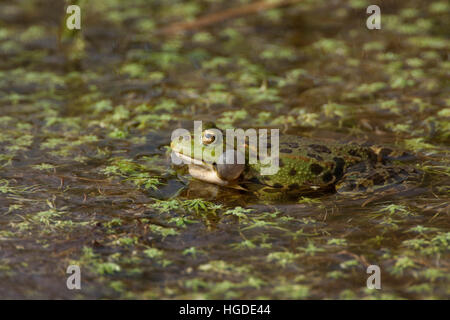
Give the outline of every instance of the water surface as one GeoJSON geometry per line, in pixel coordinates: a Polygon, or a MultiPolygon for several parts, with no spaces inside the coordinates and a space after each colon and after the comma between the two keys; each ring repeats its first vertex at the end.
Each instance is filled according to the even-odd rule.
{"type": "Polygon", "coordinates": [[[449,123],[450,112],[449,75],[449,4],[445,1],[382,1],[382,30],[366,29],[366,0],[337,1],[304,1],[173,35],[158,32],[173,23],[243,5],[248,1],[139,1],[77,1],[82,9],[82,32],[66,31],[63,1],[3,1],[0,6],[0,298],[17,298],[254,299],[449,298],[449,123]],[[193,181],[170,165],[167,149],[173,129],[192,127],[194,120],[214,121],[223,128],[280,128],[282,132],[333,141],[364,141],[409,150],[420,155],[413,165],[427,172],[427,181],[413,191],[372,201],[366,204],[331,194],[268,203],[248,194],[193,181]],[[82,267],[82,291],[66,289],[66,268],[73,263],[82,267]],[[382,274],[382,290],[366,289],[367,265],[379,264],[382,274]]]}

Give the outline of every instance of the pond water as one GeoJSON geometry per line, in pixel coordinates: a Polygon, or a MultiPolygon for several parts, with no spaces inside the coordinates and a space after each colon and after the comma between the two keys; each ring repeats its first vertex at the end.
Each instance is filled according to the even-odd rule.
{"type": "Polygon", "coordinates": [[[367,30],[366,0],[299,1],[176,33],[161,32],[173,24],[247,5],[249,1],[202,0],[136,1],[132,4],[116,0],[67,2],[81,6],[81,31],[67,31],[64,1],[1,1],[0,11],[0,298],[242,299],[425,299],[450,298],[449,145],[450,119],[449,2],[443,1],[383,1],[381,5],[381,30],[367,30]],[[287,201],[265,201],[251,194],[192,180],[185,172],[171,166],[168,147],[173,129],[192,127],[194,120],[213,121],[222,128],[280,128],[281,132],[331,141],[364,141],[410,151],[418,155],[413,165],[427,173],[424,183],[412,191],[362,202],[328,193],[313,197],[303,196],[287,201]],[[81,267],[82,290],[67,290],[67,266],[77,265],[81,267]],[[371,290],[366,287],[368,265],[380,266],[382,290],[371,290]]]}

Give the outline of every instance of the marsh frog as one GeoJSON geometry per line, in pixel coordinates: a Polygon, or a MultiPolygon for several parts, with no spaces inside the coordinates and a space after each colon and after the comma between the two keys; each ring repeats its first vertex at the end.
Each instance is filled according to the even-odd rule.
{"type": "MultiPolygon", "coordinates": [[[[215,141],[214,137],[215,131],[211,128],[217,129],[212,123],[202,133],[201,142],[195,146],[193,139],[177,139],[171,142],[171,150],[180,158],[190,160],[189,169],[190,175],[199,180],[224,186],[255,191],[259,194],[281,193],[285,195],[303,195],[311,193],[332,192],[347,195],[363,194],[383,192],[387,190],[405,190],[405,186],[416,181],[423,176],[420,171],[413,167],[400,163],[413,157],[406,152],[390,150],[389,148],[366,144],[328,142],[290,135],[279,135],[279,171],[272,175],[262,175],[260,171],[261,167],[260,163],[252,164],[220,164],[214,159],[195,159],[195,148],[200,148],[201,154],[214,146],[215,141]],[[184,147],[190,147],[190,153],[185,151],[189,149],[184,147]]],[[[248,149],[248,143],[244,146],[248,149]]],[[[269,143],[269,153],[271,147],[269,143]]]]}

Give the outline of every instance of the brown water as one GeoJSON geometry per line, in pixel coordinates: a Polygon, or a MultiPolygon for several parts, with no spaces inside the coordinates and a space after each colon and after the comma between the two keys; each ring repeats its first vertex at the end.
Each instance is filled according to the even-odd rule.
{"type": "Polygon", "coordinates": [[[445,1],[382,1],[382,30],[366,29],[366,1],[301,1],[293,5],[226,21],[177,35],[162,35],[157,31],[173,23],[243,5],[248,1],[133,1],[78,1],[82,11],[82,31],[70,33],[65,28],[64,2],[46,1],[2,1],[0,8],[0,298],[101,298],[182,299],[187,298],[246,299],[449,298],[449,122],[450,112],[449,75],[449,4],[445,1]],[[420,155],[414,164],[427,173],[427,181],[410,192],[374,200],[367,204],[331,194],[311,198],[266,202],[252,195],[193,181],[170,166],[167,149],[173,129],[191,127],[194,120],[212,120],[222,127],[252,128],[279,128],[286,133],[340,141],[358,140],[410,150],[420,155]],[[81,266],[82,290],[67,290],[67,267],[74,264],[81,266]],[[367,265],[380,265],[382,290],[366,289],[367,265]]]}

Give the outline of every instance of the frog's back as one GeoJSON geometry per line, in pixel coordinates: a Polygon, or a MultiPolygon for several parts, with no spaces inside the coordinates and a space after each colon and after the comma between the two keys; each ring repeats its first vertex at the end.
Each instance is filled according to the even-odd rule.
{"type": "Polygon", "coordinates": [[[258,175],[258,180],[267,185],[277,188],[287,188],[290,190],[295,190],[301,188],[322,188],[331,185],[340,179],[343,175],[348,167],[356,163],[373,158],[373,153],[369,148],[353,144],[349,145],[338,143],[326,143],[316,140],[302,137],[285,135],[280,138],[279,153],[279,169],[276,174],[264,176],[258,174],[259,167],[255,166],[252,175],[258,175]]]}
{"type": "Polygon", "coordinates": [[[332,189],[344,194],[354,191],[361,192],[382,191],[412,181],[419,181],[416,177],[423,178],[422,172],[410,167],[392,164],[392,160],[410,160],[415,156],[400,150],[392,150],[388,148],[374,145],[362,145],[354,143],[347,144],[336,142],[328,143],[318,140],[294,136],[284,136],[280,139],[279,154],[279,171],[273,175],[263,176],[258,173],[257,167],[253,167],[252,177],[256,176],[258,181],[274,189],[281,189],[296,193],[311,190],[332,189]]]}

